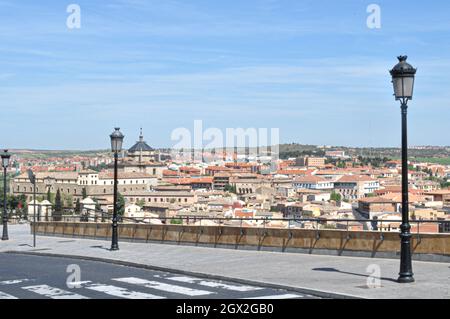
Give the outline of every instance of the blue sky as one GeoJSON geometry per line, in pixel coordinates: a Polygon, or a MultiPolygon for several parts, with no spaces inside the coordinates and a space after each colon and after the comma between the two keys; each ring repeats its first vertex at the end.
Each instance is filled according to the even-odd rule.
{"type": "Polygon", "coordinates": [[[179,127],[193,128],[194,120],[203,120],[204,127],[233,128],[279,128],[281,142],[292,143],[361,146],[398,146],[400,142],[400,108],[393,98],[388,70],[395,64],[397,54],[407,54],[411,64],[418,68],[414,100],[409,104],[410,145],[450,145],[448,130],[450,115],[450,6],[449,1],[370,1],[232,0],[222,1],[200,0],[128,0],[64,1],[0,0],[0,87],[1,123],[0,147],[52,149],[90,149],[107,148],[113,127],[119,125],[126,136],[126,147],[137,139],[141,125],[148,143],[156,147],[172,146],[171,131],[179,127]],[[66,27],[67,5],[77,3],[81,9],[81,29],[70,29],[66,27]],[[373,2],[381,7],[381,29],[368,29],[366,7],[373,2]]]}

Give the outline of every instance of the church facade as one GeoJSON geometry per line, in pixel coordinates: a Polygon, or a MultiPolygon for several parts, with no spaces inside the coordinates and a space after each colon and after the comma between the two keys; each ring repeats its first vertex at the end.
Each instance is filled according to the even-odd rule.
{"type": "Polygon", "coordinates": [[[167,166],[159,161],[159,153],[153,148],[147,144],[145,140],[141,128],[140,132],[139,139],[127,152],[126,156],[123,161],[123,170],[126,172],[134,172],[145,173],[153,176],[158,178],[162,178],[163,172],[167,166]]]}

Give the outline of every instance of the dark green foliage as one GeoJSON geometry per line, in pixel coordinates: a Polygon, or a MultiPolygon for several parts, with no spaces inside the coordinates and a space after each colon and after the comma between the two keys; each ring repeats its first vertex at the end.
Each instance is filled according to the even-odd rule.
{"type": "Polygon", "coordinates": [[[330,199],[337,202],[341,201],[342,197],[339,193],[333,192],[330,197],[330,199]]]}
{"type": "Polygon", "coordinates": [[[75,212],[76,214],[80,214],[81,212],[81,205],[79,197],[76,202],[75,208],[75,212]]]}
{"type": "Polygon", "coordinates": [[[62,205],[62,201],[60,191],[58,188],[55,198],[55,202],[53,216],[55,221],[60,221],[61,219],[63,209],[62,205]]]}
{"type": "Polygon", "coordinates": [[[227,193],[228,192],[236,194],[237,192],[236,186],[233,186],[229,184],[228,184],[226,185],[225,185],[224,189],[227,193]]]}
{"type": "Polygon", "coordinates": [[[123,196],[119,193],[118,192],[117,205],[117,211],[118,215],[123,216],[125,212],[125,200],[123,196]]]}

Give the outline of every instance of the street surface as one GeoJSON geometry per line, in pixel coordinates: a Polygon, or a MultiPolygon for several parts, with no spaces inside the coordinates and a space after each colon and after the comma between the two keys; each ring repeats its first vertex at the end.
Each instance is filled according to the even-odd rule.
{"type": "MultiPolygon", "coordinates": [[[[416,282],[411,284],[398,284],[399,259],[351,257],[327,255],[241,250],[160,243],[127,242],[119,239],[120,251],[110,252],[111,240],[97,240],[84,238],[37,236],[37,244],[34,248],[29,225],[9,225],[10,241],[0,241],[0,252],[17,252],[36,255],[52,255],[77,260],[78,258],[117,263],[139,268],[141,267],[175,273],[186,273],[196,277],[207,277],[249,285],[266,287],[275,286],[302,294],[310,294],[327,298],[340,298],[347,297],[393,299],[429,298],[450,299],[450,268],[448,263],[440,262],[426,262],[413,260],[413,266],[416,282]]],[[[89,273],[81,267],[81,280],[94,280],[85,278],[89,273]]],[[[6,275],[14,275],[15,268],[19,267],[9,265],[9,270],[6,275]]],[[[32,270],[24,270],[22,274],[26,278],[31,278],[32,270]]],[[[0,275],[5,263],[0,257],[0,275]]],[[[65,288],[64,275],[65,270],[63,266],[62,283],[65,288]]],[[[9,280],[3,272],[3,280],[9,280]]],[[[30,264],[36,268],[40,265],[30,264]]]]}
{"type": "Polygon", "coordinates": [[[0,253],[0,299],[114,299],[118,298],[133,299],[245,299],[249,298],[262,299],[283,299],[316,298],[310,295],[255,286],[238,284],[231,282],[205,279],[166,272],[155,271],[106,263],[66,258],[0,253]]]}

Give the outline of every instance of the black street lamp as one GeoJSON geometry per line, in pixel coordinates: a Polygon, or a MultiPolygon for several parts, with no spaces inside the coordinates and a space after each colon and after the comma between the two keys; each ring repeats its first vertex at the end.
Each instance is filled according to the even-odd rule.
{"type": "Polygon", "coordinates": [[[400,237],[401,239],[401,256],[400,271],[398,281],[400,283],[409,283],[414,282],[414,275],[412,269],[411,244],[411,237],[409,219],[408,178],[408,163],[407,124],[407,115],[408,101],[412,100],[413,94],[414,84],[416,69],[406,62],[408,56],[398,56],[399,62],[390,72],[394,89],[395,99],[401,102],[402,126],[402,223],[400,227],[401,231],[400,237]]]}
{"type": "Polygon", "coordinates": [[[33,247],[36,247],[36,176],[30,168],[27,172],[30,181],[33,186],[33,247]]]}
{"type": "Polygon", "coordinates": [[[115,128],[115,131],[110,135],[111,143],[111,149],[114,154],[114,188],[113,209],[112,232],[112,241],[111,250],[114,251],[119,250],[118,241],[118,227],[117,204],[117,199],[118,169],[118,155],[120,151],[121,153],[124,136],[120,131],[120,128],[115,128]]]}
{"type": "Polygon", "coordinates": [[[4,193],[3,214],[3,229],[2,240],[9,240],[7,223],[8,222],[7,209],[7,177],[6,179],[7,171],[7,167],[9,166],[10,156],[11,156],[8,152],[8,150],[4,150],[4,153],[1,154],[2,164],[4,171],[4,193]]]}

